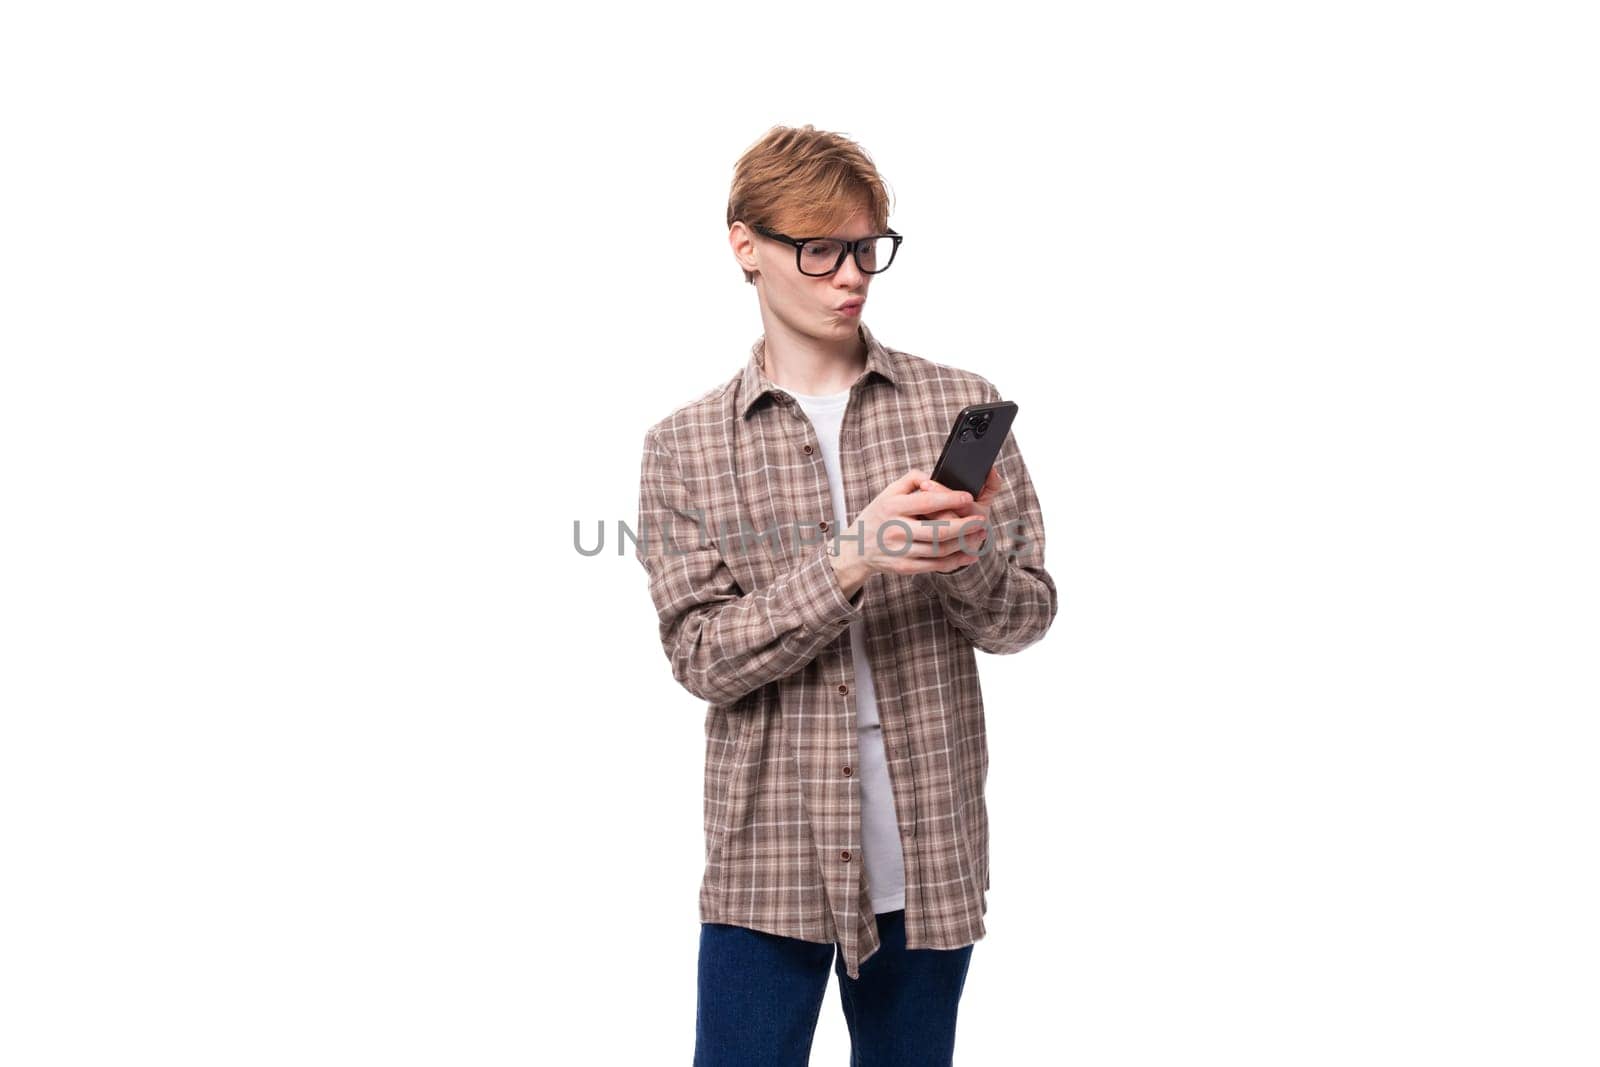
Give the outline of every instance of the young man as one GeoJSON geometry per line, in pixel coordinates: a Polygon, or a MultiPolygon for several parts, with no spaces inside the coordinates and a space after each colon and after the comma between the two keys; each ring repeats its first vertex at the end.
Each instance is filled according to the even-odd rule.
{"type": "Polygon", "coordinates": [[[867,155],[852,141],[808,126],[773,129],[737,163],[727,214],[731,250],[756,292],[764,330],[739,373],[652,425],[644,439],[637,556],[647,571],[664,649],[676,680],[707,702],[704,816],[706,859],[700,891],[696,1065],[806,1064],[831,965],[855,1052],[862,1063],[928,1066],[951,1063],[958,1003],[974,943],[983,936],[989,884],[985,720],[974,652],[1015,653],[1040,640],[1056,617],[1057,589],[1045,569],[1041,511],[1014,435],[1008,438],[978,498],[931,483],[928,475],[956,415],[964,405],[1002,398],[985,377],[882,345],[862,321],[871,280],[892,264],[901,238],[889,228],[886,187],[867,155]]]}

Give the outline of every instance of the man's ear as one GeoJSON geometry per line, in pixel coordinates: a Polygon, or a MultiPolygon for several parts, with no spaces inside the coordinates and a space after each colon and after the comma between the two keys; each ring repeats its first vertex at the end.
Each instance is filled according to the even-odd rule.
{"type": "Polygon", "coordinates": [[[737,221],[731,225],[729,235],[729,244],[742,269],[756,274],[758,266],[754,243],[749,228],[741,221],[737,221]]]}

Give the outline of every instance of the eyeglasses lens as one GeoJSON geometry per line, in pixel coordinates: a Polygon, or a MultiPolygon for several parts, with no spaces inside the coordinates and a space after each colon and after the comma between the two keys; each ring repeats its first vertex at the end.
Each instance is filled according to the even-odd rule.
{"type": "MultiPolygon", "coordinates": [[[[844,245],[841,241],[825,239],[804,242],[800,250],[800,266],[803,273],[810,275],[825,275],[831,273],[840,260],[844,245]]],[[[857,254],[860,268],[864,273],[876,273],[886,269],[894,255],[894,242],[891,237],[881,236],[869,241],[861,247],[857,254]]]]}

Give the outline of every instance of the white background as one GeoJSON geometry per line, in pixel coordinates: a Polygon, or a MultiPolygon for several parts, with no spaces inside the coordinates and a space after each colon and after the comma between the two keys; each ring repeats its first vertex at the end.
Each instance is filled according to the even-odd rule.
{"type": "MultiPolygon", "coordinates": [[[[615,523],[634,520],[643,430],[740,369],[762,325],[725,240],[732,163],[773,124],[811,124],[859,139],[890,183],[902,257],[873,287],[866,321],[886,344],[982,373],[1022,406],[1016,432],[1040,494],[1062,610],[1044,641],[1016,657],[980,657],[991,738],[992,893],[962,1004],[956,1058],[967,1065],[1593,1064],[1600,1052],[1597,688],[1597,40],[1576,4],[986,4],[956,16],[907,5],[556,9],[506,4],[14,5],[0,21],[0,618],[0,1059],[9,1064],[688,1064],[694,1027],[703,705],[671,680],[640,566],[615,552],[615,523]],[[574,550],[573,520],[613,538],[596,558],[574,550]]],[[[833,985],[817,1030],[814,1063],[846,1063],[848,1039],[833,985]]]]}

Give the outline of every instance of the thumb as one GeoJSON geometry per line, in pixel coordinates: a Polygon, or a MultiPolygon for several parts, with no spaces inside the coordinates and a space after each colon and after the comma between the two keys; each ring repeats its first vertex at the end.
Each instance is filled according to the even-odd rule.
{"type": "Polygon", "coordinates": [[[920,469],[912,469],[894,483],[893,488],[899,493],[909,493],[917,490],[922,482],[927,479],[928,475],[920,469]]]}

